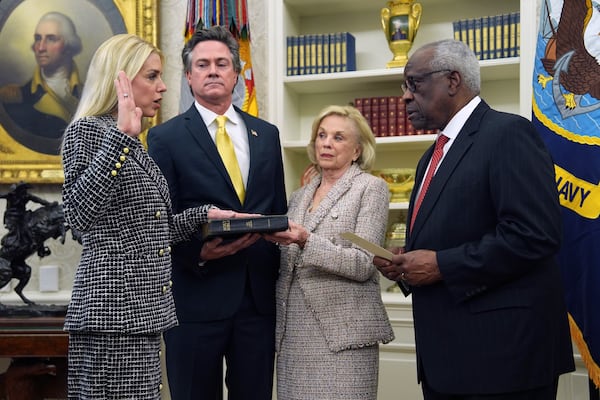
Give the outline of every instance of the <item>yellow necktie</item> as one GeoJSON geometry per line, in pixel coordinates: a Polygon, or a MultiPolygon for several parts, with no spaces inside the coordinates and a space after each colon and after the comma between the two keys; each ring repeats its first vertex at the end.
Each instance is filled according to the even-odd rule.
{"type": "Polygon", "coordinates": [[[243,204],[245,196],[245,188],[244,186],[240,168],[235,153],[233,144],[225,128],[227,117],[222,115],[216,117],[217,124],[216,141],[217,149],[228,172],[239,199],[242,204],[243,204]]]}

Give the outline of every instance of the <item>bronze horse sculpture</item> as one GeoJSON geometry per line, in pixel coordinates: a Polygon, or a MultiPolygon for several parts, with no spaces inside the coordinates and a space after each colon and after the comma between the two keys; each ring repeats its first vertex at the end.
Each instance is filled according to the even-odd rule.
{"type": "Polygon", "coordinates": [[[0,288],[4,287],[13,279],[19,280],[14,290],[25,303],[29,305],[36,304],[27,298],[22,292],[31,277],[31,268],[26,261],[28,257],[35,253],[41,258],[51,254],[50,249],[44,244],[47,239],[56,239],[60,237],[61,243],[64,243],[67,230],[69,229],[65,222],[62,205],[55,202],[48,202],[26,192],[30,185],[21,182],[13,186],[11,192],[0,196],[7,199],[7,205],[4,220],[8,232],[0,242],[0,288]],[[25,210],[25,204],[29,201],[34,201],[42,205],[34,210],[25,210]]]}

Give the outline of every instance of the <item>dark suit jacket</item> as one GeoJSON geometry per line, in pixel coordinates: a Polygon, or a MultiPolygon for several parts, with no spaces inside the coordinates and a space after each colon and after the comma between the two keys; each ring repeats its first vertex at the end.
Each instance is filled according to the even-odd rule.
{"type": "MultiPolygon", "coordinates": [[[[529,121],[519,116],[494,111],[482,100],[461,130],[433,179],[407,240],[406,250],[429,249],[437,252],[437,258],[443,281],[434,285],[412,288],[419,380],[425,379],[437,391],[449,393],[488,393],[516,391],[549,384],[560,374],[574,369],[572,351],[561,279],[555,257],[561,242],[561,219],[552,161],[542,141],[529,121]]],[[[417,185],[422,179],[433,150],[433,145],[417,164],[417,185]]],[[[409,221],[417,191],[413,191],[408,217],[409,221]]]]}
{"type": "MultiPolygon", "coordinates": [[[[198,111],[193,104],[186,112],[150,130],[148,136],[149,153],[157,163],[168,181],[174,212],[178,213],[185,209],[204,204],[213,204],[224,209],[263,214],[285,214],[287,210],[279,132],[275,126],[236,109],[247,126],[250,155],[250,164],[245,203],[241,205],[214,143],[198,111]]],[[[209,261],[202,267],[198,266],[202,242],[198,236],[192,241],[173,247],[173,290],[179,322],[207,321],[228,318],[237,310],[244,292],[247,276],[258,311],[267,314],[275,314],[275,286],[279,265],[279,250],[275,245],[262,239],[250,247],[231,256],[209,261]]]]}

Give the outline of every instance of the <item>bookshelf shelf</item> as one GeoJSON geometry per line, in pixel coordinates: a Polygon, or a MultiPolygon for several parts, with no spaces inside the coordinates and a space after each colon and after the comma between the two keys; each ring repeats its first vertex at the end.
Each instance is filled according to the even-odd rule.
{"type": "Polygon", "coordinates": [[[383,84],[396,83],[399,91],[403,73],[403,69],[376,69],[374,70],[367,70],[343,72],[334,73],[287,76],[284,79],[284,85],[290,90],[300,94],[308,94],[325,93],[333,91],[342,91],[363,90],[368,89],[371,84],[383,84]]]}
{"type": "MultiPolygon", "coordinates": [[[[376,138],[377,146],[377,151],[385,152],[402,150],[405,151],[424,151],[432,144],[435,139],[435,135],[410,135],[406,136],[382,137],[376,138]]],[[[283,148],[289,151],[301,154],[305,154],[308,140],[299,140],[285,141],[285,139],[282,143],[283,148]]]]}
{"type": "MultiPolygon", "coordinates": [[[[363,90],[371,88],[373,84],[389,85],[391,84],[396,85],[399,90],[403,75],[403,68],[389,69],[384,68],[382,69],[376,69],[344,72],[287,76],[283,77],[283,83],[286,87],[286,89],[299,94],[308,94],[325,93],[333,91],[342,91],[363,90]]],[[[482,81],[488,81],[514,79],[519,78],[519,73],[520,57],[507,58],[487,60],[480,61],[481,67],[482,81]]]]}
{"type": "Polygon", "coordinates": [[[392,210],[404,210],[408,209],[408,202],[398,202],[394,203],[390,203],[389,207],[391,211],[392,210]]]}

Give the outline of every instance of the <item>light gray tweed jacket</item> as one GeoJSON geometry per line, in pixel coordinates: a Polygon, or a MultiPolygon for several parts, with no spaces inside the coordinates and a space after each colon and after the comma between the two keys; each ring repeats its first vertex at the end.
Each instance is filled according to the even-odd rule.
{"type": "Polygon", "coordinates": [[[321,179],[316,178],[292,194],[289,204],[288,217],[293,221],[303,225],[311,234],[303,250],[296,245],[282,246],[281,270],[277,285],[277,312],[276,345],[279,351],[284,332],[287,315],[285,306],[293,274],[299,283],[306,302],[317,319],[330,350],[337,351],[392,341],[394,337],[381,297],[378,272],[372,263],[372,255],[338,236],[343,232],[350,231],[374,243],[382,244],[386,228],[389,204],[389,193],[387,185],[383,180],[363,171],[353,164],[348,171],[338,180],[315,211],[307,212],[321,179]]]}
{"type": "Polygon", "coordinates": [[[65,131],[63,147],[63,163],[65,178],[63,189],[63,203],[66,221],[73,228],[82,232],[83,251],[75,276],[71,299],[65,322],[65,331],[89,331],[126,334],[158,333],[176,325],[177,321],[171,290],[171,265],[170,244],[190,237],[206,219],[208,206],[188,209],[184,213],[173,216],[167,183],[156,164],[150,158],[139,140],[125,135],[117,129],[115,119],[110,116],[82,118],[70,124],[65,131]]]}

